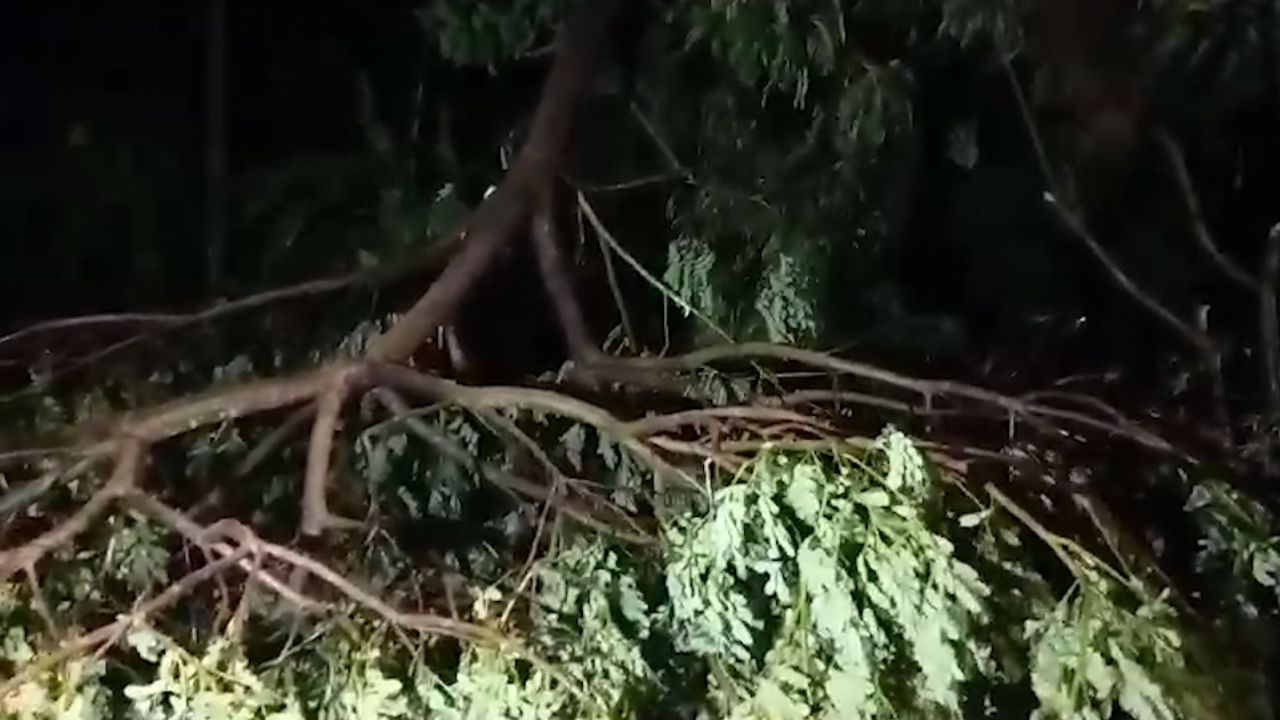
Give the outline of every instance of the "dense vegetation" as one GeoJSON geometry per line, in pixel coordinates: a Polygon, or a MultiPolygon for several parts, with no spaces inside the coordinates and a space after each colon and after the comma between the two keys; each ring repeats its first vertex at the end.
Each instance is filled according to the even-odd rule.
{"type": "Polygon", "coordinates": [[[1273,0],[1027,0],[698,0],[434,2],[342,10],[350,82],[322,93],[333,114],[353,118],[336,142],[240,149],[209,131],[203,172],[183,140],[139,128],[117,113],[74,119],[58,148],[36,152],[3,175],[5,332],[0,339],[0,716],[19,718],[858,718],[862,717],[1273,718],[1278,706],[1280,464],[1280,221],[1271,198],[1280,178],[1280,29],[1273,0]]]}

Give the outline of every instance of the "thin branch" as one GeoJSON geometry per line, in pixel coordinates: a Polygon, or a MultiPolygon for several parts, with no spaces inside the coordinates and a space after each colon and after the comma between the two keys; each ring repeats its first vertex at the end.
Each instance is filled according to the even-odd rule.
{"type": "Polygon", "coordinates": [[[931,410],[908,403],[871,394],[853,391],[814,389],[791,392],[781,396],[761,398],[761,402],[770,403],[786,406],[825,403],[833,403],[838,405],[843,403],[873,407],[909,414],[922,415],[926,414],[933,415],[942,414],[942,411],[931,410]]]}
{"type": "Polygon", "coordinates": [[[1263,366],[1261,372],[1266,392],[1266,408],[1268,421],[1266,430],[1267,444],[1267,457],[1264,464],[1269,472],[1272,460],[1271,452],[1274,447],[1276,433],[1280,431],[1280,320],[1277,316],[1276,284],[1280,279],[1280,224],[1276,224],[1268,234],[1261,279],[1258,285],[1260,336],[1263,366]]]}
{"type": "Polygon", "coordinates": [[[67,470],[58,472],[47,472],[37,479],[31,480],[16,488],[8,490],[0,499],[0,516],[4,516],[17,511],[33,503],[60,481],[77,476],[81,472],[89,468],[96,462],[98,458],[90,457],[81,460],[67,470]]]}
{"type": "Polygon", "coordinates": [[[205,565],[173,583],[151,599],[141,603],[127,615],[122,615],[116,620],[64,642],[57,650],[25,665],[12,677],[0,684],[0,698],[5,698],[30,678],[94,648],[112,642],[123,635],[131,625],[160,610],[172,605],[204,582],[214,577],[227,568],[247,558],[249,550],[243,547],[221,559],[205,565]]]}
{"type": "MultiPolygon", "coordinates": [[[[125,497],[129,506],[177,532],[198,547],[225,558],[235,554],[241,549],[246,549],[258,556],[257,549],[251,545],[235,547],[227,543],[211,539],[211,534],[208,528],[192,520],[188,516],[148,494],[136,492],[125,497]]],[[[261,568],[257,560],[250,558],[243,558],[234,565],[266,586],[303,612],[313,612],[322,608],[323,604],[293,590],[286,581],[261,568]]]]}
{"type": "Polygon", "coordinates": [[[1166,153],[1180,191],[1189,213],[1194,236],[1200,248],[1210,257],[1225,276],[1248,291],[1256,292],[1260,286],[1260,281],[1240,266],[1219,248],[1205,220],[1201,206],[1186,164],[1185,156],[1177,142],[1167,130],[1161,128],[1156,131],[1156,136],[1166,153]]]}
{"type": "Polygon", "coordinates": [[[723,330],[709,317],[691,305],[665,283],[650,272],[641,263],[625,250],[604,224],[582,192],[578,192],[577,199],[580,207],[600,239],[604,242],[625,262],[648,283],[657,290],[666,298],[679,307],[688,315],[692,315],[701,321],[710,329],[726,341],[732,342],[733,338],[723,330]]]}
{"type": "Polygon", "coordinates": [[[1005,56],[1002,63],[1006,71],[1025,125],[1032,142],[1046,187],[1045,199],[1063,224],[1086,248],[1105,269],[1117,286],[1125,292],[1141,307],[1167,326],[1199,353],[1205,371],[1209,377],[1214,410],[1225,442],[1230,443],[1230,421],[1226,405],[1225,386],[1222,375],[1221,354],[1215,341],[1207,332],[1182,319],[1158,300],[1155,296],[1137,284],[1095,237],[1079,213],[1066,206],[1040,137],[1039,130],[1010,60],[1005,56]]]}
{"type": "Polygon", "coordinates": [[[583,192],[592,193],[603,193],[629,190],[650,185],[664,183],[685,178],[683,174],[668,172],[666,173],[658,173],[620,182],[594,185],[584,185],[575,183],[575,187],[583,192]]]}
{"type": "Polygon", "coordinates": [[[209,533],[225,535],[255,549],[265,555],[287,563],[323,581],[356,603],[372,611],[392,624],[432,634],[464,640],[502,644],[510,641],[504,636],[486,627],[431,613],[408,613],[398,610],[376,595],[364,589],[323,563],[303,553],[262,539],[246,526],[234,520],[222,520],[209,527],[209,533]]]}
{"type": "Polygon", "coordinates": [[[16,572],[32,568],[46,555],[55,549],[68,543],[83,532],[119,498],[131,491],[136,484],[144,458],[145,449],[142,440],[128,439],[122,443],[116,458],[111,478],[71,515],[39,536],[17,547],[0,552],[0,580],[6,579],[16,572]]]}
{"type": "Polygon", "coordinates": [[[643,438],[656,433],[669,431],[690,424],[704,423],[721,419],[760,420],[774,422],[788,422],[823,430],[834,432],[834,429],[815,419],[786,409],[749,406],[726,406],[722,407],[701,408],[642,418],[626,423],[627,430],[635,436],[643,438]]]}
{"type": "MultiPolygon", "coordinates": [[[[599,232],[594,232],[605,268],[607,280],[617,308],[621,325],[630,347],[634,351],[639,349],[638,339],[634,329],[613,261],[613,253],[599,232]]],[[[582,230],[582,223],[583,211],[579,207],[579,229],[582,230]]]]}
{"type": "Polygon", "coordinates": [[[656,127],[634,102],[629,107],[632,115],[638,122],[657,148],[672,171],[689,183],[694,184],[694,178],[691,172],[682,164],[674,151],[658,131],[656,127]]]}
{"type": "Polygon", "coordinates": [[[714,346],[667,358],[640,357],[617,361],[645,371],[675,370],[680,371],[694,370],[714,362],[728,359],[743,360],[763,358],[800,363],[915,392],[924,397],[947,396],[972,400],[997,407],[1029,419],[1044,418],[1064,421],[1128,439],[1158,451],[1179,454],[1169,443],[1131,420],[1121,424],[1100,419],[1078,412],[1024,401],[972,385],[948,380],[930,380],[911,377],[872,365],[838,358],[821,352],[768,343],[755,342],[714,346]]]}
{"type": "Polygon", "coordinates": [[[433,400],[447,399],[469,408],[490,408],[513,407],[534,408],[550,411],[594,426],[612,435],[619,443],[652,469],[655,474],[655,489],[660,493],[667,479],[674,479],[700,491],[700,486],[685,474],[662,459],[641,441],[629,433],[625,423],[604,409],[573,397],[542,389],[503,386],[483,387],[466,386],[444,379],[427,376],[405,367],[371,362],[369,366],[370,381],[376,384],[391,386],[433,400]]]}
{"type": "Polygon", "coordinates": [[[252,472],[295,433],[303,427],[316,414],[316,407],[313,403],[297,409],[277,426],[243,458],[234,471],[234,476],[238,478],[246,477],[252,472]]]}
{"type": "Polygon", "coordinates": [[[43,334],[71,329],[79,330],[89,327],[124,325],[153,325],[168,326],[189,316],[178,314],[156,313],[107,313],[101,314],[60,318],[35,323],[0,337],[0,348],[6,345],[33,335],[43,334]]]}

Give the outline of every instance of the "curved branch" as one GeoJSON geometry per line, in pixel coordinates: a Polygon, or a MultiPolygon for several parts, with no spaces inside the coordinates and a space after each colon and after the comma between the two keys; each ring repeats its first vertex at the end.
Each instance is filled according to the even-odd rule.
{"type": "Polygon", "coordinates": [[[319,399],[310,437],[303,488],[301,530],[304,535],[316,536],[338,520],[328,512],[326,497],[334,436],[337,431],[339,416],[354,383],[358,381],[356,368],[349,368],[335,375],[332,384],[319,399]]]}
{"type": "Polygon", "coordinates": [[[31,568],[50,552],[71,541],[83,532],[118,499],[131,491],[136,486],[145,458],[145,446],[141,440],[131,438],[125,440],[120,446],[111,478],[71,515],[44,533],[18,547],[0,552],[0,582],[16,572],[31,568]]]}
{"type": "Polygon", "coordinates": [[[1184,154],[1174,138],[1167,130],[1161,128],[1156,131],[1157,138],[1164,149],[1174,173],[1181,194],[1189,212],[1194,236],[1202,250],[1210,257],[1225,276],[1248,291],[1257,291],[1260,286],[1260,281],[1241,267],[1220,249],[1208,227],[1188,170],[1184,154]]]}
{"type": "MultiPolygon", "coordinates": [[[[1044,198],[1063,224],[1085,247],[1105,269],[1117,286],[1127,294],[1141,307],[1172,330],[1198,353],[1209,378],[1214,410],[1224,444],[1230,445],[1231,425],[1226,402],[1225,384],[1222,375],[1222,361],[1220,349],[1208,332],[1181,318],[1135,281],[1097,239],[1079,214],[1065,205],[1025,95],[1007,56],[1002,63],[1010,82],[1027,131],[1030,136],[1046,187],[1044,198]]],[[[1196,233],[1202,244],[1208,238],[1211,247],[1216,248],[1206,230],[1204,234],[1196,233]]]]}
{"type": "Polygon", "coordinates": [[[904,375],[872,365],[835,357],[822,352],[760,342],[713,346],[670,358],[631,358],[611,361],[631,368],[652,371],[670,370],[683,371],[693,370],[716,361],[730,359],[764,358],[800,363],[849,375],[918,393],[923,397],[948,396],[967,399],[995,406],[1027,418],[1048,418],[1060,420],[1128,439],[1158,451],[1179,454],[1169,443],[1132,421],[1114,422],[1103,420],[1078,412],[1024,401],[979,387],[955,381],[922,379],[904,375]]]}

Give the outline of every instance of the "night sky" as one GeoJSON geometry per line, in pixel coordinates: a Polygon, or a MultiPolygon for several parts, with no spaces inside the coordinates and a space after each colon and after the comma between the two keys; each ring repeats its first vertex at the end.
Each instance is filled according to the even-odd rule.
{"type": "MultiPolygon", "coordinates": [[[[191,216],[203,207],[208,2],[174,2],[170,0],[92,1],[0,0],[0,245],[0,327],[18,318],[113,307],[124,302],[178,302],[198,269],[167,262],[155,293],[120,294],[103,274],[125,263],[113,257],[109,212],[100,247],[88,253],[104,272],[69,271],[56,228],[75,222],[73,204],[102,191],[102,180],[89,192],[77,156],[85,147],[106,148],[122,144],[148,146],[165,170],[144,166],[139,173],[155,173],[159,184],[157,226],[200,228],[191,216]]],[[[412,14],[414,2],[320,3],[286,0],[265,2],[226,0],[228,168],[232,174],[283,158],[357,148],[362,141],[355,98],[355,71],[409,63],[394,54],[412,50],[420,34],[412,14]]]]}

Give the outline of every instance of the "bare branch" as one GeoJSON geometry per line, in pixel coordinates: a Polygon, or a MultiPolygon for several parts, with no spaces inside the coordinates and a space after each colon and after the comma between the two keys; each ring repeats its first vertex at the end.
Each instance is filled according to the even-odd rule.
{"type": "Polygon", "coordinates": [[[609,29],[619,9],[619,0],[598,0],[584,5],[557,36],[555,59],[546,80],[526,142],[499,188],[483,201],[472,216],[463,249],[413,307],[409,309],[393,327],[372,341],[367,357],[376,361],[398,361],[407,358],[434,329],[448,320],[458,304],[516,231],[527,221],[546,185],[557,178],[559,163],[568,142],[574,114],[607,45],[609,29]]]}
{"type": "Polygon", "coordinates": [[[333,382],[319,399],[309,443],[303,489],[301,530],[304,535],[318,535],[337,520],[328,512],[326,496],[334,437],[341,411],[351,389],[350,385],[357,380],[355,368],[349,368],[335,375],[333,382]]]}
{"type": "Polygon", "coordinates": [[[1046,187],[1045,199],[1064,225],[1085,247],[1105,269],[1118,287],[1128,294],[1137,304],[1171,329],[1200,355],[1202,365],[1209,378],[1214,410],[1224,443],[1230,444],[1231,426],[1226,404],[1221,355],[1216,343],[1207,332],[1184,320],[1164,305],[1152,294],[1137,284],[1095,237],[1080,214],[1066,206],[1043,145],[1038,128],[1017,77],[1008,58],[1003,58],[1003,63],[1026,127],[1031,139],[1046,187]]]}
{"type": "Polygon", "coordinates": [[[372,611],[394,625],[411,628],[427,633],[465,640],[500,644],[508,642],[504,636],[486,627],[430,613],[407,613],[394,608],[376,595],[366,590],[319,561],[305,554],[262,539],[246,526],[234,520],[222,520],[209,527],[207,532],[212,535],[220,534],[232,538],[266,556],[275,558],[317,577],[356,603],[372,611]]]}
{"type": "Polygon", "coordinates": [[[69,542],[82,533],[119,498],[132,490],[135,486],[145,458],[145,447],[142,441],[137,439],[126,439],[120,445],[111,478],[71,515],[44,533],[18,547],[0,552],[0,580],[6,579],[16,572],[32,568],[49,552],[69,542]]]}
{"type": "Polygon", "coordinates": [[[551,207],[543,206],[533,218],[532,239],[538,257],[540,274],[554,308],[571,357],[580,363],[588,363],[601,354],[591,339],[581,307],[571,281],[569,270],[560,248],[551,207]]]}
{"type": "Polygon", "coordinates": [[[1078,412],[1021,400],[972,385],[948,380],[933,380],[910,377],[872,365],[838,358],[821,352],[768,343],[743,343],[712,346],[683,355],[664,358],[633,358],[622,361],[638,369],[650,371],[688,371],[720,360],[762,358],[800,363],[915,392],[924,397],[946,396],[971,400],[990,405],[1029,419],[1044,418],[1065,421],[1083,427],[1126,438],[1157,451],[1181,454],[1166,441],[1132,421],[1120,423],[1103,420],[1078,412]]]}
{"type": "Polygon", "coordinates": [[[1262,276],[1258,285],[1260,336],[1262,348],[1262,378],[1266,389],[1267,439],[1267,455],[1264,464],[1269,472],[1272,464],[1271,452],[1274,447],[1276,433],[1280,431],[1280,320],[1277,316],[1276,284],[1280,279],[1280,223],[1269,231],[1262,269],[1262,276]]]}
{"type": "Polygon", "coordinates": [[[787,422],[814,429],[834,432],[834,429],[818,420],[789,410],[779,408],[744,406],[719,407],[701,408],[642,418],[627,423],[627,430],[636,437],[646,437],[655,433],[668,431],[690,424],[704,423],[721,419],[760,420],[774,422],[787,422]]]}
{"type": "Polygon", "coordinates": [[[1161,128],[1156,131],[1157,138],[1163,147],[1170,163],[1181,194],[1189,212],[1194,236],[1202,250],[1210,257],[1225,276],[1248,291],[1257,291],[1259,287],[1259,280],[1246,271],[1233,260],[1221,251],[1208,227],[1187,167],[1184,154],[1174,138],[1167,130],[1161,128]]]}
{"type": "MultiPolygon", "coordinates": [[[[259,554],[253,545],[234,547],[230,544],[212,539],[210,529],[195,522],[182,513],[148,494],[135,492],[124,498],[130,506],[175,531],[197,546],[224,559],[245,549],[254,554],[259,554]]],[[[301,611],[310,612],[322,609],[322,604],[293,590],[286,581],[282,580],[272,573],[262,569],[254,559],[243,558],[233,564],[272,590],[301,611]]]]}

